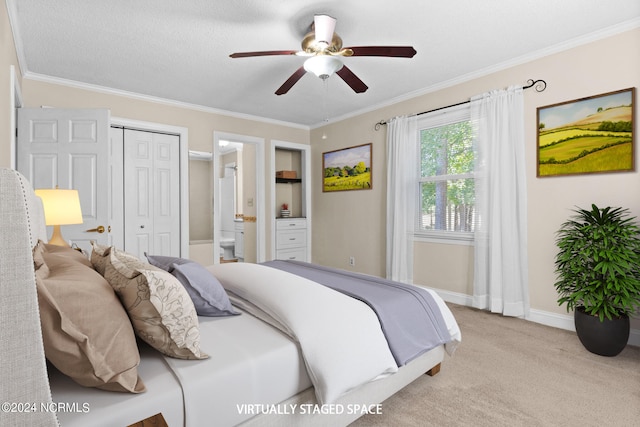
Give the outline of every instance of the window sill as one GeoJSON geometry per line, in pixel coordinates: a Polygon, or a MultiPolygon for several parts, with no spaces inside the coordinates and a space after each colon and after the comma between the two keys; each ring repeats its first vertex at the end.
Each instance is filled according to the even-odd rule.
{"type": "Polygon", "coordinates": [[[449,244],[469,246],[474,246],[474,237],[472,233],[439,232],[435,231],[426,233],[424,232],[414,234],[414,242],[420,242],[442,244],[449,244]]]}

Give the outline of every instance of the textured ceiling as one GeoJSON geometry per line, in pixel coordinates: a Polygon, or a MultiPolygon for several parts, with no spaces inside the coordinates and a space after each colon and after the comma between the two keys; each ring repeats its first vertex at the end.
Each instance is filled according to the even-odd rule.
{"type": "Polygon", "coordinates": [[[242,1],[180,0],[7,0],[22,72],[26,76],[61,79],[225,111],[313,127],[328,119],[340,118],[457,81],[617,30],[640,26],[640,0],[453,0],[445,1],[403,0],[392,2],[377,0],[310,1],[306,0],[246,0],[242,1]],[[345,58],[344,63],[370,87],[366,93],[356,94],[337,76],[331,76],[326,87],[319,78],[307,73],[286,95],[277,96],[273,93],[303,63],[304,57],[278,56],[232,59],[228,55],[234,52],[266,50],[297,50],[316,13],[325,13],[337,18],[336,32],[342,37],[345,46],[382,45],[412,45],[418,52],[413,59],[359,57],[345,58]]]}

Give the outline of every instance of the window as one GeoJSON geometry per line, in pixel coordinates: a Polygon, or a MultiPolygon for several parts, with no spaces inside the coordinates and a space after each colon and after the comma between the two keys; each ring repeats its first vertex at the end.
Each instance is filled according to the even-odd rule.
{"type": "Polygon", "coordinates": [[[474,176],[473,128],[469,115],[469,104],[427,114],[418,121],[418,128],[420,145],[419,190],[418,235],[431,238],[462,240],[472,240],[476,222],[474,176]]]}

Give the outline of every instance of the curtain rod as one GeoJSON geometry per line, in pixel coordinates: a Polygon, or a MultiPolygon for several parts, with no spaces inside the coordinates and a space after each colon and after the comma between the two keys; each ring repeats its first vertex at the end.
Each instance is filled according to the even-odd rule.
{"type": "MultiPolygon", "coordinates": [[[[529,79],[526,86],[523,86],[522,89],[527,89],[533,87],[537,92],[541,92],[545,90],[547,85],[545,81],[541,79],[535,80],[529,79]]],[[[444,109],[466,104],[471,102],[471,100],[465,101],[450,105],[441,107],[434,109],[414,114],[416,116],[417,116],[437,111],[444,109]]],[[[378,131],[382,125],[386,125],[388,123],[386,120],[382,120],[375,124],[375,130],[378,131]]]]}

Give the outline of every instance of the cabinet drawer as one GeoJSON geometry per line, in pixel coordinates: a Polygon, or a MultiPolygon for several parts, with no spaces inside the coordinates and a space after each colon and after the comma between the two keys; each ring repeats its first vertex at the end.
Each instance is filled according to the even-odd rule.
{"type": "Polygon", "coordinates": [[[295,248],[297,249],[276,250],[276,259],[281,260],[293,260],[307,262],[306,248],[295,248]]]}
{"type": "Polygon", "coordinates": [[[276,248],[279,249],[297,247],[302,247],[306,246],[306,229],[293,229],[291,230],[279,230],[277,233],[276,248]]]}
{"type": "Polygon", "coordinates": [[[278,219],[276,222],[276,226],[278,230],[295,229],[301,229],[306,228],[306,218],[291,218],[289,219],[278,219]]]}

